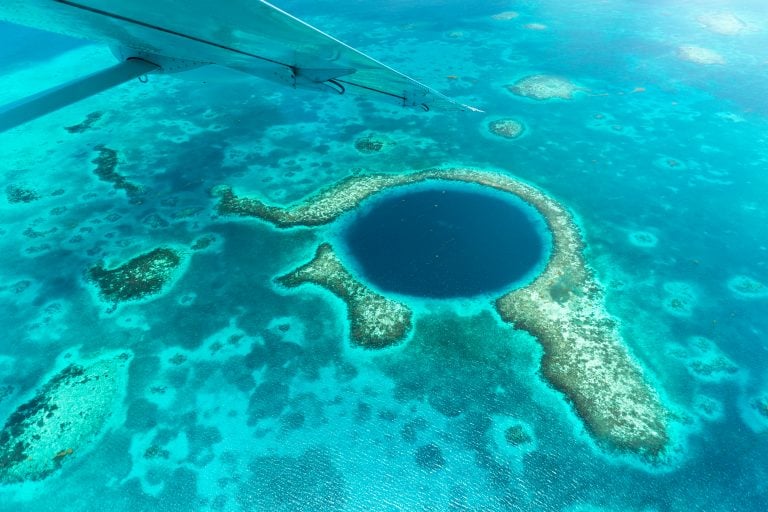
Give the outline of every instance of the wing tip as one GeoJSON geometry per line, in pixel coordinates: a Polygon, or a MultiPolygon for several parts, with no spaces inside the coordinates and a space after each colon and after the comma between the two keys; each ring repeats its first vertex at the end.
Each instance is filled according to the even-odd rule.
{"type": "Polygon", "coordinates": [[[469,105],[463,104],[461,104],[462,110],[463,111],[467,111],[479,113],[485,113],[485,111],[481,109],[469,105]]]}

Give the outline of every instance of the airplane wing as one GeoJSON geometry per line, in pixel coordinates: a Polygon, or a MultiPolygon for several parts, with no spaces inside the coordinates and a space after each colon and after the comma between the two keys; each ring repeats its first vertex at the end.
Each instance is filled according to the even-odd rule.
{"type": "Polygon", "coordinates": [[[116,54],[123,59],[141,59],[159,67],[161,72],[171,72],[205,64],[217,64],[294,87],[323,89],[340,94],[369,94],[404,106],[428,110],[478,110],[459,103],[358,51],[270,4],[260,0],[186,0],[182,2],[166,0],[3,0],[0,4],[0,19],[40,29],[107,44],[116,49],[116,54]]]}

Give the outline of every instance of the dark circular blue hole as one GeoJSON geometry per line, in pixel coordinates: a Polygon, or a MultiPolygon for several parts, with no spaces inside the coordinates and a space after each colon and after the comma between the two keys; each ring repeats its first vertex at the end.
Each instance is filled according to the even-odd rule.
{"type": "Polygon", "coordinates": [[[378,289],[407,295],[434,298],[468,297],[509,288],[531,279],[537,269],[542,270],[549,253],[549,238],[543,218],[531,207],[515,196],[504,197],[502,193],[480,189],[466,190],[451,187],[402,191],[369,201],[349,222],[342,235],[348,253],[354,261],[353,268],[378,289]]]}

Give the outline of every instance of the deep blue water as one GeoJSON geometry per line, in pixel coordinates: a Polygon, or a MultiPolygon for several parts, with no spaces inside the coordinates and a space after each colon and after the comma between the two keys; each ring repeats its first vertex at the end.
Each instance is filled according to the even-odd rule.
{"type": "MultiPolygon", "coordinates": [[[[62,354],[129,348],[134,354],[125,395],[103,435],[62,465],[57,475],[34,487],[0,486],[0,511],[107,510],[260,510],[685,511],[764,511],[768,502],[768,421],[753,405],[768,396],[768,299],[764,293],[740,294],[734,278],[768,285],[768,94],[768,14],[763,0],[429,1],[352,2],[289,0],[278,5],[403,72],[488,113],[473,115],[412,112],[349,97],[324,96],[247,78],[229,83],[180,81],[171,76],[150,77],[148,84],[130,83],[0,137],[0,425],[41,387],[62,354]],[[304,262],[339,227],[277,231],[266,224],[218,217],[209,190],[222,183],[277,204],[288,204],[354,173],[402,172],[442,165],[463,165],[511,174],[546,190],[572,211],[584,233],[587,259],[605,289],[608,310],[618,318],[627,347],[684,424],[674,434],[679,452],[670,467],[654,468],[596,447],[565,399],[546,385],[539,370],[542,349],[533,338],[499,322],[485,299],[417,306],[413,335],[403,346],[381,354],[351,348],[345,306],[325,291],[307,286],[289,292],[274,285],[274,278],[304,262]],[[188,245],[205,233],[217,237],[211,248],[190,255],[187,270],[163,296],[109,313],[81,276],[98,261],[118,262],[160,244],[188,245]],[[534,101],[512,95],[505,87],[523,76],[543,73],[564,77],[581,87],[571,100],[534,101]],[[91,162],[100,143],[119,151],[119,171],[145,190],[138,203],[95,176],[91,162]],[[510,116],[526,124],[525,136],[509,141],[486,133],[488,120],[510,116]],[[510,421],[526,425],[536,441],[522,450],[497,442],[510,421]],[[701,64],[680,58],[685,45],[708,49],[722,57],[722,64],[701,64]],[[366,156],[354,150],[355,140],[365,136],[387,137],[389,150],[366,156]],[[26,205],[7,201],[9,184],[35,190],[40,198],[26,205]],[[702,375],[699,363],[722,356],[736,371],[702,375]],[[731,34],[706,21],[713,15],[731,15],[744,24],[731,34]],[[100,111],[104,117],[82,134],[63,130],[100,111]],[[518,17],[504,21],[491,18],[501,11],[517,11],[518,17]]],[[[113,64],[110,52],[31,30],[1,27],[0,100],[113,64]]]]}
{"type": "Polygon", "coordinates": [[[488,193],[451,188],[402,192],[379,200],[373,199],[351,222],[343,237],[350,254],[357,262],[367,280],[382,290],[415,296],[434,298],[469,297],[483,293],[496,292],[516,283],[542,265],[545,254],[545,238],[524,204],[517,204],[488,193]]]}

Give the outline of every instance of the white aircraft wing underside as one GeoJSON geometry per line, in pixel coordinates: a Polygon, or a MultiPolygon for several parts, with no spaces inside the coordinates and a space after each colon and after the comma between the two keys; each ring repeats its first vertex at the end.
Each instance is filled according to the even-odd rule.
{"type": "Polygon", "coordinates": [[[0,19],[33,27],[156,55],[202,63],[217,64],[297,87],[329,88],[340,93],[368,93],[401,105],[437,110],[476,110],[459,103],[373,59],[266,2],[258,0],[183,0],[3,0],[0,4],[0,19]]]}

